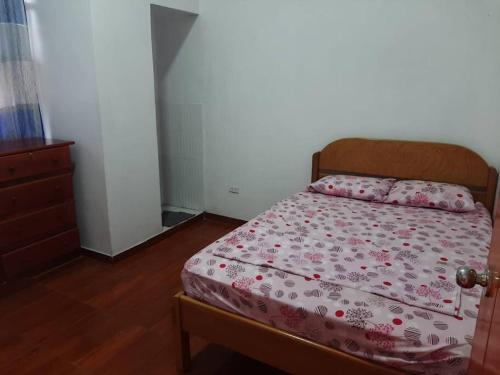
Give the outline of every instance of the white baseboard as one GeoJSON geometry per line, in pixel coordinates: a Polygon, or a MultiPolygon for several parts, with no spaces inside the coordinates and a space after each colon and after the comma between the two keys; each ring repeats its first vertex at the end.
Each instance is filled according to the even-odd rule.
{"type": "Polygon", "coordinates": [[[107,253],[94,249],[82,246],[81,247],[82,249],[102,255],[111,258],[113,258],[142,244],[167,231],[169,228],[166,227],[162,227],[162,231],[161,232],[151,236],[136,244],[128,248],[112,254],[107,253]]]}

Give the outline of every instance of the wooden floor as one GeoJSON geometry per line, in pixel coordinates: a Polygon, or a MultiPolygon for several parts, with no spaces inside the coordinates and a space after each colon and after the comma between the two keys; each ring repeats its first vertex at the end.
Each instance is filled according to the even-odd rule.
{"type": "MultiPolygon", "coordinates": [[[[182,287],[179,276],[183,264],[190,256],[232,229],[236,225],[211,218],[191,223],[160,242],[112,264],[88,257],[83,257],[39,277],[28,287],[0,298],[0,374],[175,374],[172,350],[171,296],[182,287]]],[[[212,344],[208,345],[200,339],[195,339],[192,344],[194,357],[192,374],[282,374],[276,370],[212,344]]]]}

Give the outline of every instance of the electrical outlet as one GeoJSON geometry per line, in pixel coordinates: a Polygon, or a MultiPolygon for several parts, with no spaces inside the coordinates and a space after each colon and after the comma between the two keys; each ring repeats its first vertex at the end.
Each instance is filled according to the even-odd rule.
{"type": "Polygon", "coordinates": [[[230,188],[229,186],[229,193],[235,194],[239,194],[239,187],[235,186],[231,186],[230,188]]]}

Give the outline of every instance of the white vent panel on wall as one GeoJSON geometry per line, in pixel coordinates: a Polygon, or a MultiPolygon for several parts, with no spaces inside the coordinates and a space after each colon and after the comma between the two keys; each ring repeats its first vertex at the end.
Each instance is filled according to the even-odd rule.
{"type": "Polygon", "coordinates": [[[182,207],[199,210],[203,210],[204,206],[203,197],[203,140],[202,117],[202,104],[178,104],[168,102],[162,114],[161,145],[161,159],[163,183],[163,205],[182,207]]]}

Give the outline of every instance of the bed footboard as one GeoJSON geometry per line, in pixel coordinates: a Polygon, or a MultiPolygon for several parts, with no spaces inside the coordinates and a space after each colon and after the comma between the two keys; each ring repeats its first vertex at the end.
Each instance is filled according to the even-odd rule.
{"type": "Polygon", "coordinates": [[[358,358],[345,353],[291,334],[236,314],[225,311],[189,297],[184,292],[180,292],[174,296],[174,317],[177,345],[177,365],[180,372],[189,371],[190,363],[189,334],[191,333],[285,371],[296,374],[309,373],[324,374],[341,373],[345,371],[369,375],[381,374],[388,375],[402,375],[400,371],[358,358]]]}
{"type": "Polygon", "coordinates": [[[174,296],[172,310],[173,308],[173,317],[175,333],[174,334],[174,345],[176,366],[178,373],[186,373],[190,370],[191,362],[190,337],[189,332],[184,329],[181,312],[182,310],[182,297],[184,296],[184,292],[179,292],[174,296]]]}

